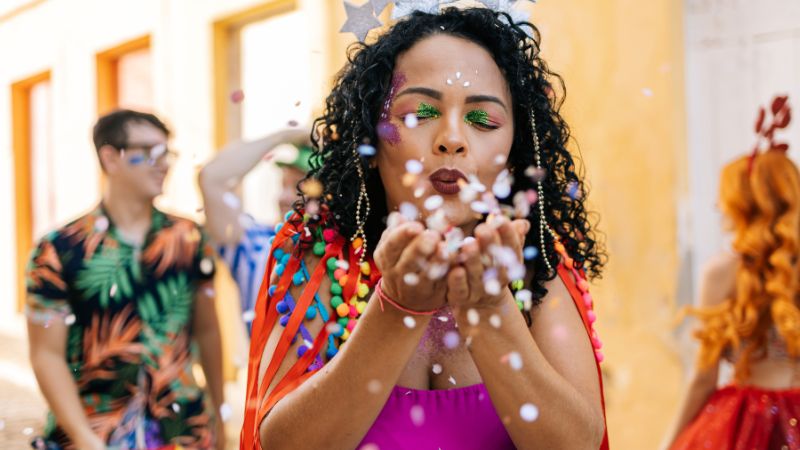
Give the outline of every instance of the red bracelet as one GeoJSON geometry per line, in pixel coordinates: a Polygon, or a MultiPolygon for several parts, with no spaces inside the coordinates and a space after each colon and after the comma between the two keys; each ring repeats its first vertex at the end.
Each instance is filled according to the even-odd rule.
{"type": "Polygon", "coordinates": [[[384,311],[383,301],[386,301],[397,309],[412,315],[421,315],[426,316],[435,314],[440,311],[440,307],[434,310],[426,311],[420,311],[412,310],[401,305],[387,296],[382,289],[382,278],[377,283],[375,289],[379,299],[380,306],[382,311],[384,311]]]}

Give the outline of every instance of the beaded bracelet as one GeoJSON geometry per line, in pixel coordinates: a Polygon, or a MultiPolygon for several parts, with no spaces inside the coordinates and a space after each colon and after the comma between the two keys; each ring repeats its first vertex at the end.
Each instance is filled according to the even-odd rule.
{"type": "Polygon", "coordinates": [[[382,279],[377,282],[375,287],[375,291],[378,295],[381,311],[385,311],[384,310],[383,302],[386,301],[397,309],[412,315],[423,315],[423,316],[436,314],[442,308],[438,308],[434,310],[426,311],[420,311],[412,310],[401,305],[387,296],[382,289],[382,279]]]}

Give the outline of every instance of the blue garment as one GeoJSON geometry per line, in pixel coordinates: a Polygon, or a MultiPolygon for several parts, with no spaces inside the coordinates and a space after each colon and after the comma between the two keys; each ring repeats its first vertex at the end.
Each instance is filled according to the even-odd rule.
{"type": "MultiPolygon", "coordinates": [[[[254,310],[256,300],[261,284],[269,255],[271,244],[270,240],[275,234],[273,226],[250,221],[250,225],[244,230],[241,238],[238,243],[218,247],[218,252],[222,260],[227,266],[239,289],[241,309],[245,317],[251,316],[250,312],[254,310]]],[[[249,333],[250,325],[248,321],[247,326],[249,333]]]]}

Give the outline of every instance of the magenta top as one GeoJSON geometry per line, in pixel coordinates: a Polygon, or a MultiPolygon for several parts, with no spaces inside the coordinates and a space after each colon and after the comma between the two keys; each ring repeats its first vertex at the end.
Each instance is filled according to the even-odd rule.
{"type": "Polygon", "coordinates": [[[492,404],[484,384],[477,384],[469,386],[445,390],[420,390],[395,386],[382,410],[357,449],[370,450],[387,450],[418,449],[423,450],[516,449],[492,404]]]}

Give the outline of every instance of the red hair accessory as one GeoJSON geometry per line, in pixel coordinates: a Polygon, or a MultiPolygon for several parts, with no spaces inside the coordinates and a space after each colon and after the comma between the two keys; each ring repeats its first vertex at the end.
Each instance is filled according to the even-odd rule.
{"type": "Polygon", "coordinates": [[[789,147],[787,142],[775,142],[774,135],[775,130],[786,128],[789,124],[791,120],[791,109],[788,103],[788,96],[776,96],[772,101],[771,107],[772,121],[767,127],[765,123],[766,112],[763,106],[759,108],[759,114],[755,126],[755,131],[757,135],[757,140],[749,160],[748,171],[752,172],[754,161],[760,150],[762,140],[766,140],[767,143],[765,151],[778,151],[787,152],[789,147]]]}

